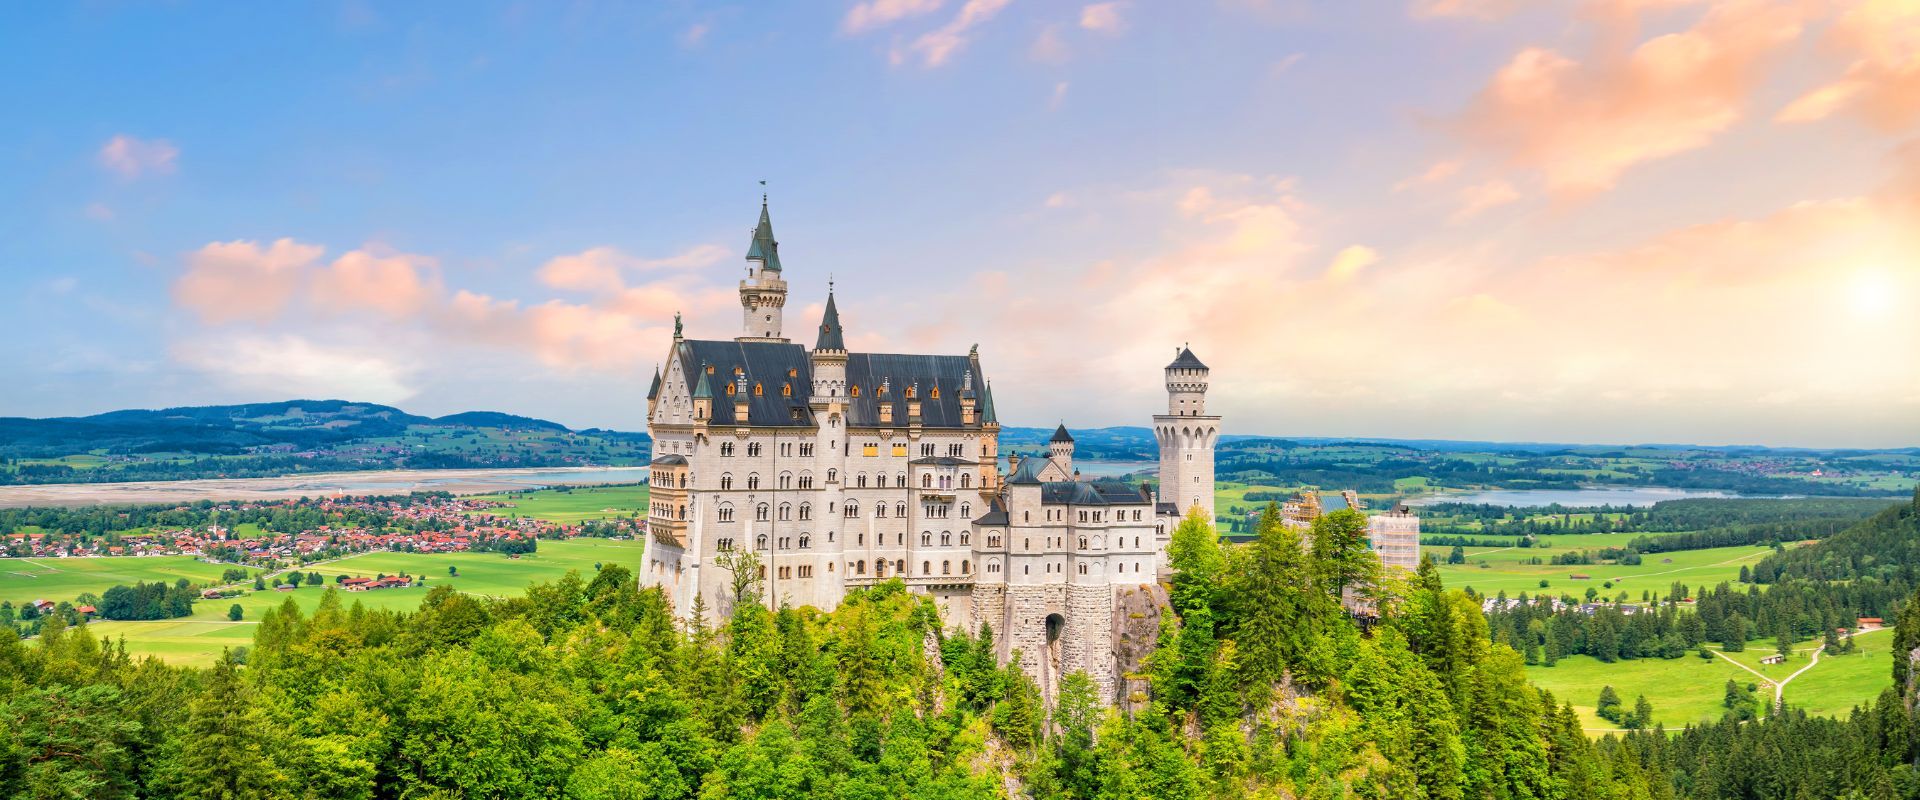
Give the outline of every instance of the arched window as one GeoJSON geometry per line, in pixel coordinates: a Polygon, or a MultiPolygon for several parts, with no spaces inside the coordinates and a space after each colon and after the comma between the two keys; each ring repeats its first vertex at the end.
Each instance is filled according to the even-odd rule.
{"type": "Polygon", "coordinates": [[[960,506],[960,513],[963,518],[971,519],[971,506],[969,502],[963,502],[960,506]]]}
{"type": "Polygon", "coordinates": [[[1079,548],[1084,550],[1088,548],[1088,538],[1082,535],[1079,539],[1079,548]]]}
{"type": "Polygon", "coordinates": [[[883,560],[876,560],[874,563],[874,571],[876,578],[884,578],[887,570],[887,563],[883,560]]]}
{"type": "Polygon", "coordinates": [[[960,534],[960,545],[970,545],[970,533],[966,530],[962,530],[960,534]]]}
{"type": "Polygon", "coordinates": [[[960,477],[960,488],[966,489],[971,487],[970,473],[962,473],[960,477]]]}
{"type": "Polygon", "coordinates": [[[940,542],[942,546],[951,546],[951,531],[943,531],[940,536],[940,542]]]}
{"type": "Polygon", "coordinates": [[[931,575],[930,561],[923,561],[923,567],[922,576],[931,575]]]}
{"type": "Polygon", "coordinates": [[[752,457],[758,457],[761,453],[761,444],[756,442],[748,443],[747,452],[747,456],[752,457]]]}
{"type": "MultiPolygon", "coordinates": [[[[906,511],[906,506],[904,502],[897,502],[895,508],[896,516],[903,518],[907,516],[906,511]]],[[[904,487],[904,482],[902,484],[904,487]]]]}
{"type": "Polygon", "coordinates": [[[924,546],[930,546],[932,543],[932,535],[930,531],[923,531],[921,538],[921,544],[924,546]]]}
{"type": "Polygon", "coordinates": [[[961,565],[961,574],[966,575],[970,574],[970,561],[963,559],[961,565]]]}
{"type": "Polygon", "coordinates": [[[770,511],[769,505],[765,503],[757,504],[756,511],[756,521],[769,521],[770,511]]]}
{"type": "Polygon", "coordinates": [[[803,521],[810,520],[812,507],[810,503],[802,503],[799,508],[799,519],[803,521]]]}
{"type": "Polygon", "coordinates": [[[746,488],[750,491],[757,490],[759,487],[759,478],[757,473],[750,473],[747,478],[746,483],[746,488]]]}
{"type": "Polygon", "coordinates": [[[720,482],[720,488],[723,490],[731,490],[733,485],[733,477],[727,473],[723,473],[720,482]]]}
{"type": "Polygon", "coordinates": [[[854,566],[855,568],[855,574],[860,575],[864,575],[866,572],[866,563],[863,559],[855,562],[854,566]]]}
{"type": "Polygon", "coordinates": [[[829,469],[827,473],[827,477],[826,479],[828,483],[832,483],[837,482],[837,469],[829,469]]]}
{"type": "Polygon", "coordinates": [[[857,501],[848,501],[844,506],[844,516],[847,518],[857,518],[859,515],[859,507],[857,501]]]}
{"type": "Polygon", "coordinates": [[[778,484],[780,489],[787,489],[791,488],[792,480],[792,474],[789,472],[783,472],[779,475],[778,484]]]}
{"type": "Polygon", "coordinates": [[[897,559],[894,566],[896,574],[902,574],[906,573],[906,564],[904,559],[897,559]]]}
{"type": "Polygon", "coordinates": [[[718,522],[731,522],[734,518],[735,508],[730,504],[724,503],[718,506],[717,513],[718,522]]]}
{"type": "Polygon", "coordinates": [[[875,510],[875,516],[878,518],[886,518],[887,514],[887,507],[885,503],[876,503],[875,510]]]}
{"type": "Polygon", "coordinates": [[[734,454],[734,443],[730,442],[723,442],[720,447],[720,455],[723,457],[732,457],[734,454]]]}
{"type": "Polygon", "coordinates": [[[792,513],[792,507],[790,503],[782,503],[779,508],[779,519],[783,521],[787,521],[791,519],[792,513]]]}
{"type": "Polygon", "coordinates": [[[951,575],[951,562],[943,559],[941,575],[951,575]]]}
{"type": "Polygon", "coordinates": [[[802,471],[799,476],[798,485],[800,489],[809,489],[813,488],[813,475],[808,471],[802,471]]]}
{"type": "Polygon", "coordinates": [[[861,472],[856,477],[856,486],[859,488],[867,488],[868,476],[865,472],[861,472]]]}
{"type": "Polygon", "coordinates": [[[932,488],[932,475],[929,473],[923,473],[922,478],[922,488],[932,488]]]}
{"type": "Polygon", "coordinates": [[[810,536],[806,534],[803,534],[798,537],[798,546],[802,549],[810,548],[810,536]]]}
{"type": "Polygon", "coordinates": [[[899,488],[907,488],[909,484],[908,480],[907,473],[903,472],[898,472],[896,475],[895,486],[899,488]]]}
{"type": "Polygon", "coordinates": [[[768,546],[768,536],[765,534],[761,534],[756,537],[756,550],[766,550],[768,546]]]}

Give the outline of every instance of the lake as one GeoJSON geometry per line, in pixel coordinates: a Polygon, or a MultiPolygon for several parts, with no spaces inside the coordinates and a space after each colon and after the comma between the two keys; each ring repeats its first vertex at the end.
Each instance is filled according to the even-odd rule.
{"type": "Polygon", "coordinates": [[[275,500],[334,495],[398,494],[428,491],[443,491],[461,494],[507,491],[551,486],[638,483],[648,478],[648,467],[600,467],[444,470],[378,470],[311,474],[282,477],[164,481],[0,486],[0,507],[49,506],[78,506],[108,504],[181,503],[205,500],[275,500]]]}
{"type": "Polygon", "coordinates": [[[1445,503],[1485,504],[1515,507],[1542,507],[1556,504],[1569,507],[1618,506],[1646,507],[1662,501],[1695,498],[1722,498],[1738,496],[1730,493],[1708,490],[1691,490],[1657,487],[1589,487],[1572,490],[1541,489],[1525,490],[1486,490],[1471,492],[1427,495],[1406,500],[1408,506],[1421,506],[1445,503]]]}

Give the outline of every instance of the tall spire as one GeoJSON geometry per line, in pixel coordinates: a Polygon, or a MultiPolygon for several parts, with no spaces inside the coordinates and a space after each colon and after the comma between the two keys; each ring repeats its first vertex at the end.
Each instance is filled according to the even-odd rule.
{"type": "Polygon", "coordinates": [[[829,295],[823,315],[815,350],[831,350],[842,351],[846,349],[834,295],[830,287],[829,295]]]}
{"type": "Polygon", "coordinates": [[[986,382],[983,393],[981,413],[983,423],[997,423],[997,417],[994,405],[990,382],[986,382]]]}
{"type": "Polygon", "coordinates": [[[647,397],[648,401],[657,399],[659,393],[662,385],[662,379],[660,371],[657,364],[647,397]]]}
{"type": "Polygon", "coordinates": [[[777,244],[772,229],[766,198],[763,194],[763,204],[758,223],[753,233],[748,253],[746,259],[763,261],[763,270],[781,272],[781,267],[777,250],[777,244]]]}

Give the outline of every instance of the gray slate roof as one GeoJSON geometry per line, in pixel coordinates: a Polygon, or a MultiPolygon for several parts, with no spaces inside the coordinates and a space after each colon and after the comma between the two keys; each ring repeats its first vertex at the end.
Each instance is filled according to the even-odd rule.
{"type": "Polygon", "coordinates": [[[1184,347],[1173,362],[1168,365],[1167,369],[1196,369],[1205,370],[1210,369],[1196,357],[1189,348],[1184,347]]]}
{"type": "MultiPolygon", "coordinates": [[[[880,403],[893,403],[893,428],[909,425],[907,389],[918,382],[922,426],[928,428],[979,428],[984,417],[977,415],[973,425],[963,425],[960,404],[961,388],[970,369],[977,381],[981,374],[977,357],[963,356],[849,353],[847,373],[849,387],[859,387],[860,396],[847,398],[849,427],[880,427],[880,403]],[[877,396],[883,379],[890,385],[885,397],[877,396]]],[[[701,366],[713,365],[712,386],[722,387],[735,381],[734,368],[743,369],[748,388],[749,425],[775,427],[813,427],[814,419],[806,401],[811,390],[811,365],[808,352],[802,345],[778,342],[687,339],[679,342],[679,357],[688,368],[702,370],[695,393],[710,382],[701,366]],[[751,387],[757,383],[763,388],[759,397],[751,395],[751,387]],[[783,396],[782,385],[791,385],[792,396],[783,396]]],[[[735,397],[707,388],[713,397],[711,425],[737,425],[734,412],[735,397]]]]}

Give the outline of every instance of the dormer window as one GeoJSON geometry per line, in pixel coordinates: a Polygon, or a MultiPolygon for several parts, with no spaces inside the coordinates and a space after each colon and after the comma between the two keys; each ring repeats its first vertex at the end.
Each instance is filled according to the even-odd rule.
{"type": "Polygon", "coordinates": [[[792,397],[792,387],[790,383],[783,383],[782,392],[782,397],[792,397]]]}
{"type": "Polygon", "coordinates": [[[756,382],[753,386],[753,395],[757,397],[763,396],[763,391],[762,384],[756,382]]]}
{"type": "Polygon", "coordinates": [[[860,388],[857,384],[850,387],[850,395],[853,397],[859,397],[861,393],[860,388]]]}
{"type": "Polygon", "coordinates": [[[730,383],[725,384],[725,389],[724,391],[726,395],[731,396],[735,393],[735,388],[734,384],[729,382],[730,383]]]}
{"type": "Polygon", "coordinates": [[[715,374],[715,366],[710,364],[705,367],[706,374],[710,375],[715,374]]]}
{"type": "Polygon", "coordinates": [[[936,400],[940,399],[941,394],[939,389],[937,386],[931,389],[930,398],[936,400]]]}
{"type": "Polygon", "coordinates": [[[787,373],[789,378],[797,378],[797,368],[790,368],[787,373]]]}

